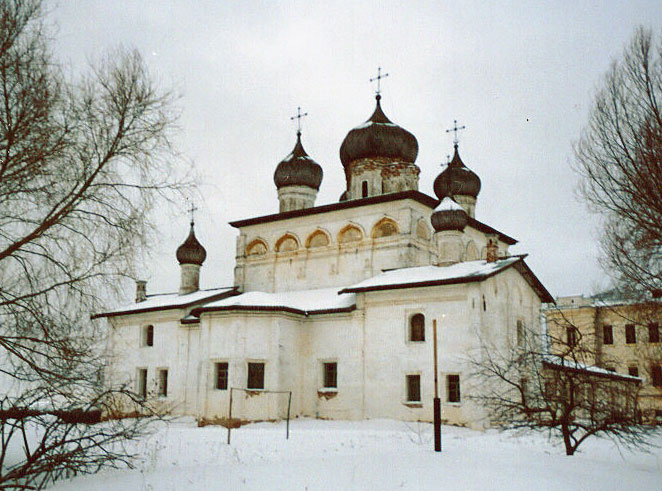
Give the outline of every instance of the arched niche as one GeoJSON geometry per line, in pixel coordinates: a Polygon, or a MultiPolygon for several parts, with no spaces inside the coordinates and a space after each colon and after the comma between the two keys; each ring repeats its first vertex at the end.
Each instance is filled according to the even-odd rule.
{"type": "Polygon", "coordinates": [[[426,240],[430,240],[431,234],[430,235],[430,230],[424,219],[420,219],[416,227],[416,235],[419,239],[426,240]]]}
{"type": "Polygon", "coordinates": [[[293,234],[287,233],[280,238],[276,243],[275,250],[278,252],[289,252],[296,251],[299,247],[299,242],[297,238],[293,234]]]}
{"type": "Polygon", "coordinates": [[[267,253],[268,249],[267,243],[262,239],[253,239],[246,248],[246,256],[258,256],[263,255],[267,253]]]}
{"type": "Polygon", "coordinates": [[[378,221],[374,226],[371,235],[374,239],[378,238],[393,236],[399,234],[399,228],[396,222],[392,219],[385,217],[378,221]]]}
{"type": "Polygon", "coordinates": [[[465,252],[465,260],[468,261],[472,261],[480,259],[480,254],[478,249],[474,241],[469,241],[469,242],[466,247],[465,252]]]}
{"type": "Polygon", "coordinates": [[[363,232],[357,225],[349,224],[342,229],[338,235],[338,242],[342,244],[357,242],[361,241],[363,238],[363,232]]]}
{"type": "Polygon", "coordinates": [[[329,235],[325,232],[319,229],[317,229],[307,238],[306,243],[306,248],[310,248],[323,247],[330,245],[330,239],[329,235]]]}

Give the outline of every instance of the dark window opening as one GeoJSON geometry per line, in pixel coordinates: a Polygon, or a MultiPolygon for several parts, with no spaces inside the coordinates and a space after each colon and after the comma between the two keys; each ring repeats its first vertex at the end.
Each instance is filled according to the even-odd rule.
{"type": "Polygon", "coordinates": [[[147,369],[138,369],[138,386],[137,388],[138,394],[141,398],[146,399],[147,395],[147,369]]]}
{"type": "Polygon", "coordinates": [[[407,375],[407,402],[421,402],[420,383],[420,375],[407,375]]]}
{"type": "Polygon", "coordinates": [[[517,346],[524,346],[526,337],[525,326],[524,321],[522,320],[517,320],[517,346]]]}
{"type": "Polygon", "coordinates": [[[605,366],[605,370],[609,371],[610,372],[616,372],[616,371],[615,367],[611,366],[605,366]]]}
{"type": "Polygon", "coordinates": [[[149,347],[153,346],[154,338],[154,327],[153,325],[149,325],[145,327],[144,334],[144,338],[143,345],[149,347]]]}
{"type": "Polygon", "coordinates": [[[337,388],[337,362],[331,362],[329,363],[324,363],[324,388],[337,388]]]}
{"type": "Polygon", "coordinates": [[[482,297],[482,306],[484,311],[486,311],[486,300],[484,294],[482,297]]]}
{"type": "Polygon", "coordinates": [[[363,181],[362,184],[362,197],[364,198],[368,197],[368,183],[367,181],[363,181]]]}
{"type": "Polygon", "coordinates": [[[613,329],[611,325],[604,325],[603,328],[603,344],[608,345],[612,345],[613,343],[613,329]]]}
{"type": "Polygon", "coordinates": [[[631,377],[632,376],[638,377],[639,375],[638,367],[636,366],[631,366],[629,367],[628,368],[628,373],[631,377]]]}
{"type": "Polygon", "coordinates": [[[264,389],[264,363],[248,363],[248,370],[247,389],[264,389]]]}
{"type": "Polygon", "coordinates": [[[411,317],[410,322],[410,341],[421,342],[425,341],[425,318],[423,314],[417,313],[411,317]]]}
{"type": "Polygon", "coordinates": [[[577,343],[577,331],[575,327],[573,326],[570,326],[566,327],[566,333],[567,345],[570,347],[574,347],[577,343]]]}
{"type": "Polygon", "coordinates": [[[447,375],[447,402],[459,403],[461,401],[460,386],[460,375],[447,375]]]}
{"type": "Polygon", "coordinates": [[[168,391],[168,369],[159,370],[159,376],[158,380],[159,380],[158,392],[159,396],[163,397],[167,397],[168,391]]]}
{"type": "Polygon", "coordinates": [[[226,362],[219,362],[215,364],[215,388],[218,390],[228,390],[228,378],[229,364],[226,362]]]}
{"type": "Polygon", "coordinates": [[[652,323],[648,325],[649,337],[649,342],[652,343],[659,343],[660,341],[660,336],[659,327],[657,323],[652,323]]]}
{"type": "Polygon", "coordinates": [[[625,330],[626,344],[636,344],[636,339],[635,326],[632,324],[628,324],[625,326],[625,330]]]}
{"type": "Polygon", "coordinates": [[[662,366],[660,365],[652,365],[651,367],[651,371],[652,385],[656,387],[662,387],[662,366]]]}

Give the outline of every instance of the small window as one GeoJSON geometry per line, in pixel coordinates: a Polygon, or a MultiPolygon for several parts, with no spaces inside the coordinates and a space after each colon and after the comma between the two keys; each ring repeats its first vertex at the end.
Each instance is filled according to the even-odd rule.
{"type": "Polygon", "coordinates": [[[141,368],[137,370],[137,390],[138,394],[141,398],[146,399],[147,395],[147,369],[141,368]]]}
{"type": "Polygon", "coordinates": [[[656,387],[662,387],[662,366],[660,365],[652,365],[651,368],[651,373],[652,385],[656,387]]]}
{"type": "Polygon", "coordinates": [[[460,385],[460,375],[447,375],[447,402],[457,403],[461,402],[460,385]]]}
{"type": "Polygon", "coordinates": [[[415,342],[425,342],[425,318],[423,314],[417,313],[412,316],[410,320],[410,341],[415,342]]]}
{"type": "Polygon", "coordinates": [[[248,363],[248,368],[247,389],[264,389],[264,363],[248,363]]]}
{"type": "Polygon", "coordinates": [[[526,340],[526,336],[525,325],[523,320],[517,320],[517,346],[521,346],[520,347],[524,346],[526,340]]]}
{"type": "Polygon", "coordinates": [[[324,377],[324,388],[337,388],[337,363],[335,362],[323,363],[324,377]]]}
{"type": "Polygon", "coordinates": [[[616,371],[615,367],[611,366],[605,366],[605,370],[609,371],[610,372],[616,372],[616,371]]]}
{"type": "Polygon", "coordinates": [[[637,366],[629,366],[628,369],[628,374],[631,376],[638,377],[639,375],[639,371],[637,366]]]}
{"type": "Polygon", "coordinates": [[[612,345],[613,343],[613,327],[610,325],[603,325],[603,344],[608,345],[612,345]]]}
{"type": "Polygon", "coordinates": [[[625,326],[625,330],[626,344],[636,344],[636,339],[635,326],[632,324],[628,324],[625,326]]]}
{"type": "Polygon", "coordinates": [[[484,294],[482,297],[482,303],[483,311],[486,311],[486,300],[484,294]]]}
{"type": "Polygon", "coordinates": [[[152,347],[154,342],[154,326],[152,325],[148,325],[143,328],[142,339],[142,346],[147,347],[152,347]]]}
{"type": "Polygon", "coordinates": [[[162,369],[158,371],[158,395],[161,397],[167,397],[168,393],[168,369],[162,369]]]}
{"type": "Polygon", "coordinates": [[[363,181],[362,184],[362,197],[364,198],[368,197],[368,183],[367,181],[363,181]]]}
{"type": "Polygon", "coordinates": [[[420,375],[407,375],[406,379],[407,383],[407,402],[421,402],[420,383],[420,375]]]}
{"type": "Polygon", "coordinates": [[[659,343],[660,341],[660,336],[659,327],[657,323],[652,323],[648,325],[649,337],[649,342],[652,343],[659,343]]]}
{"type": "Polygon", "coordinates": [[[577,329],[573,326],[570,326],[566,327],[566,337],[568,347],[572,347],[576,346],[577,342],[577,329]]]}
{"type": "Polygon", "coordinates": [[[219,362],[215,364],[215,389],[220,390],[228,390],[228,378],[229,364],[226,362],[219,362]]]}

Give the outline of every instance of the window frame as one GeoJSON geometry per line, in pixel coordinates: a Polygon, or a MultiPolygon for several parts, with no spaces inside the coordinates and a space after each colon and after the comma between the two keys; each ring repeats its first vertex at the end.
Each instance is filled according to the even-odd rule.
{"type": "Polygon", "coordinates": [[[636,377],[639,377],[639,369],[637,365],[633,364],[632,364],[628,366],[628,375],[636,377]]]}
{"type": "Polygon", "coordinates": [[[167,367],[163,368],[157,368],[156,372],[157,374],[157,395],[162,398],[168,398],[168,373],[169,371],[167,367]]]}
{"type": "Polygon", "coordinates": [[[246,386],[247,390],[257,391],[261,390],[265,390],[265,381],[266,363],[263,361],[248,361],[247,364],[247,377],[246,386]],[[255,386],[251,387],[251,367],[256,367],[261,365],[261,387],[255,386]]]}
{"type": "Polygon", "coordinates": [[[338,362],[334,360],[327,360],[321,362],[322,368],[322,388],[328,390],[338,390],[338,362]],[[330,376],[328,369],[333,367],[332,380],[328,378],[330,376]],[[333,384],[330,383],[333,382],[333,384]]]}
{"type": "Polygon", "coordinates": [[[662,364],[651,364],[650,368],[651,378],[651,386],[658,387],[662,388],[662,364]]]}
{"type": "Polygon", "coordinates": [[[413,343],[425,343],[425,331],[426,331],[425,327],[426,321],[424,313],[419,311],[411,313],[408,317],[408,327],[407,338],[408,342],[413,343]],[[422,325],[418,326],[414,326],[414,319],[419,319],[422,318],[422,325]],[[414,339],[414,331],[415,327],[419,332],[421,339],[414,339]]]}
{"type": "Polygon", "coordinates": [[[406,373],[405,376],[405,400],[407,404],[421,404],[422,402],[421,377],[421,373],[406,373]],[[411,397],[412,393],[418,391],[418,399],[412,399],[411,397]],[[416,385],[412,385],[411,382],[416,379],[416,385]],[[414,391],[411,389],[415,389],[414,391]]]}
{"type": "Polygon", "coordinates": [[[603,345],[613,345],[614,343],[613,329],[613,325],[609,324],[604,324],[602,327],[603,332],[602,333],[602,339],[603,345]]]}
{"type": "Polygon", "coordinates": [[[636,335],[636,329],[635,324],[626,324],[625,327],[625,343],[630,345],[635,344],[637,344],[636,335]]]}
{"type": "Polygon", "coordinates": [[[141,335],[140,346],[143,347],[154,347],[154,324],[149,324],[142,327],[141,331],[141,335]]]}
{"type": "Polygon", "coordinates": [[[526,343],[526,328],[525,324],[524,319],[521,318],[516,320],[516,343],[518,347],[524,347],[526,343]]]}
{"type": "Polygon", "coordinates": [[[147,398],[148,388],[148,371],[147,367],[136,367],[136,392],[140,398],[145,399],[147,398]]]}
{"type": "Polygon", "coordinates": [[[361,184],[361,197],[363,198],[367,198],[369,195],[369,187],[368,182],[367,180],[363,180],[361,184]]]}
{"type": "Polygon", "coordinates": [[[452,404],[462,404],[461,391],[461,381],[460,374],[454,373],[446,375],[446,402],[452,404]]]}
{"type": "Polygon", "coordinates": [[[653,344],[658,343],[660,343],[660,330],[659,325],[657,322],[653,322],[648,324],[648,329],[649,343],[653,344]],[[652,336],[653,332],[655,334],[652,336]]]}
{"type": "Polygon", "coordinates": [[[218,361],[214,361],[213,370],[214,374],[213,385],[214,390],[228,391],[229,385],[229,362],[220,360],[218,361]],[[221,372],[220,367],[221,365],[225,365],[225,387],[220,387],[219,384],[220,376],[219,378],[221,372]]]}
{"type": "Polygon", "coordinates": [[[578,331],[576,327],[574,326],[566,326],[566,342],[568,347],[573,347],[577,346],[578,342],[578,331]]]}

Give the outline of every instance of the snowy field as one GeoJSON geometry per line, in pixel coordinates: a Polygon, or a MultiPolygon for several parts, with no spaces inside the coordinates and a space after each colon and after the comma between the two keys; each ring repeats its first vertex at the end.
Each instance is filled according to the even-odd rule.
{"type": "MultiPolygon", "coordinates": [[[[611,490],[662,489],[662,448],[653,448],[650,453],[619,451],[610,441],[593,439],[584,443],[576,456],[566,457],[560,445],[551,445],[543,434],[520,437],[494,431],[482,432],[447,426],[442,427],[443,453],[433,452],[432,425],[385,420],[348,422],[299,419],[291,422],[290,439],[285,440],[285,423],[263,423],[245,426],[233,431],[231,446],[226,445],[227,432],[224,428],[212,426],[197,428],[193,421],[188,419],[159,426],[155,432],[138,442],[141,458],[135,470],[115,470],[59,482],[54,490],[121,490],[248,489],[262,490],[427,489],[460,489],[611,490]]],[[[662,437],[656,441],[662,446],[662,437]]]]}

